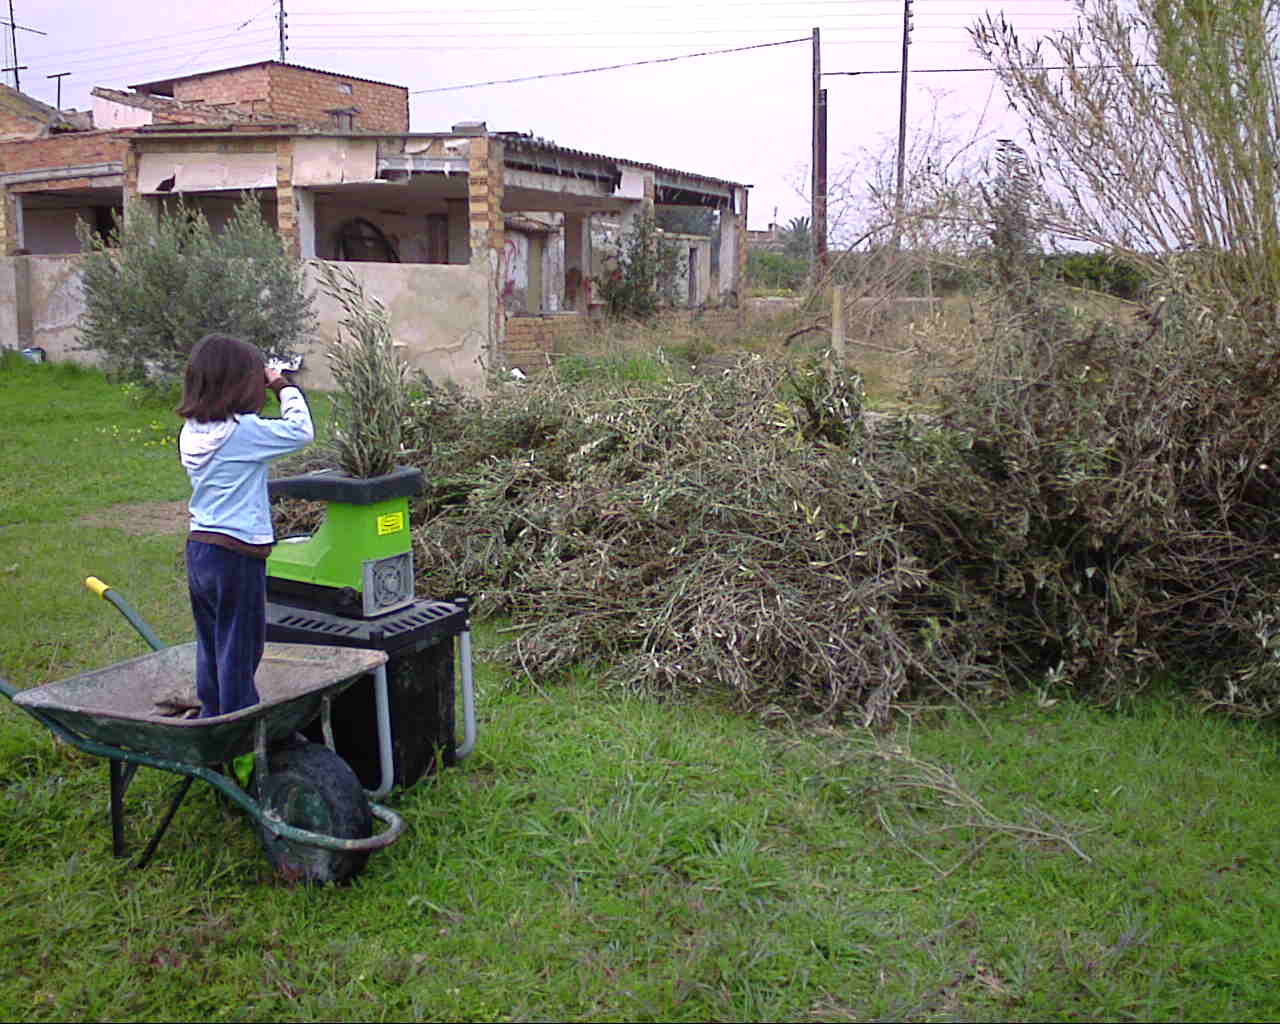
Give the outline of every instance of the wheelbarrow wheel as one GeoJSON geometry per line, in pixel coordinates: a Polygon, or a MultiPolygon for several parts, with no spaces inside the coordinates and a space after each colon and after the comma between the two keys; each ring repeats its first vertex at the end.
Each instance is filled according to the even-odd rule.
{"type": "MultiPolygon", "coordinates": [[[[357,776],[341,757],[320,744],[304,744],[271,753],[271,770],[261,786],[262,810],[272,812],[287,824],[337,838],[358,839],[372,835],[372,815],[367,797],[357,776]]],[[[358,874],[367,860],[368,852],[337,851],[290,841],[272,834],[264,822],[257,825],[266,856],[276,872],[288,880],[321,883],[346,881],[358,874]]]]}

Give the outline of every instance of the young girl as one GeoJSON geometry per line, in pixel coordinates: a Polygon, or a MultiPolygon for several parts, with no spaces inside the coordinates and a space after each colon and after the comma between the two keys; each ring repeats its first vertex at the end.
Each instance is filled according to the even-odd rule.
{"type": "Polygon", "coordinates": [[[176,413],[185,419],[179,445],[181,461],[191,480],[190,529],[186,549],[188,580],[197,640],[196,683],[202,718],[230,713],[259,702],[254,677],[264,649],[266,560],[274,541],[266,484],[268,461],[304,447],[315,435],[303,393],[266,364],[257,348],[235,337],[211,333],[195,344],[186,369],[183,399],[176,413]],[[279,396],[282,419],[260,418],[268,386],[279,396]]]}

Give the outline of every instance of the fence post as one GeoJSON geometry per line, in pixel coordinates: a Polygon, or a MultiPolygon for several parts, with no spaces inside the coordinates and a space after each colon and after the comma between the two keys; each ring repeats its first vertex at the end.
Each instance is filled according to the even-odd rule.
{"type": "Polygon", "coordinates": [[[831,290],[832,294],[832,328],[831,345],[834,357],[837,361],[843,362],[845,355],[845,326],[844,287],[840,285],[833,285],[831,290]]]}

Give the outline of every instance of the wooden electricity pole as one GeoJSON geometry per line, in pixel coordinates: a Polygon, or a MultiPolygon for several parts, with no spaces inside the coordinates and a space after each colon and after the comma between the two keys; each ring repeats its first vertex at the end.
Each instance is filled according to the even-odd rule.
{"type": "Polygon", "coordinates": [[[912,0],[904,0],[900,84],[900,102],[896,190],[895,196],[894,241],[893,247],[895,251],[900,247],[904,197],[906,144],[909,46],[912,23],[911,10],[912,0]]]}
{"type": "Polygon", "coordinates": [[[284,4],[284,0],[278,0],[278,13],[277,17],[278,23],[279,59],[280,63],[286,63],[287,48],[286,43],[286,13],[284,4]]]}
{"type": "Polygon", "coordinates": [[[63,72],[45,76],[48,79],[55,79],[57,88],[56,95],[57,97],[55,105],[56,109],[61,110],[61,78],[68,76],[71,72],[63,72]]]}
{"type": "Polygon", "coordinates": [[[812,146],[811,165],[812,169],[811,194],[811,247],[813,262],[811,273],[814,280],[819,280],[824,273],[827,265],[827,140],[826,91],[821,88],[821,61],[820,30],[815,26],[812,31],[812,146]]]}

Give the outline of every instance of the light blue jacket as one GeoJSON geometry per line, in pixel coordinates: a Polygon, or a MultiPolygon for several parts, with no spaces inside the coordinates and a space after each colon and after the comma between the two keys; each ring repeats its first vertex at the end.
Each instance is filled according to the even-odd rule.
{"type": "Polygon", "coordinates": [[[252,414],[241,414],[225,420],[202,423],[187,418],[178,440],[181,460],[194,489],[189,503],[190,529],[225,534],[250,544],[268,544],[274,541],[267,490],[267,464],[272,460],[302,448],[315,437],[307,402],[298,388],[289,386],[280,390],[281,419],[268,419],[252,414]]]}

